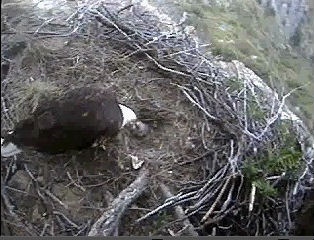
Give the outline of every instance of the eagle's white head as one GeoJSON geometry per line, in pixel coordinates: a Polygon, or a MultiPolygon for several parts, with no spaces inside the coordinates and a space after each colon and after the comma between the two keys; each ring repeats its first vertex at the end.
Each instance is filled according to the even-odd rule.
{"type": "MultiPolygon", "coordinates": [[[[4,157],[8,157],[13,156],[22,152],[23,151],[16,146],[16,145],[11,142],[5,142],[5,139],[3,138],[1,138],[1,156],[4,157]]],[[[13,134],[13,131],[8,132],[8,136],[9,135],[13,134]]]]}
{"type": "Polygon", "coordinates": [[[134,111],[131,109],[121,104],[119,104],[120,109],[121,109],[123,120],[121,128],[123,128],[126,124],[131,122],[137,119],[137,117],[134,111]]]}
{"type": "Polygon", "coordinates": [[[127,125],[129,130],[135,135],[139,137],[142,137],[146,135],[149,131],[149,130],[148,126],[144,123],[138,120],[136,115],[134,111],[131,109],[121,104],[119,104],[119,106],[121,110],[123,118],[123,122],[121,128],[125,127],[127,125]]]}

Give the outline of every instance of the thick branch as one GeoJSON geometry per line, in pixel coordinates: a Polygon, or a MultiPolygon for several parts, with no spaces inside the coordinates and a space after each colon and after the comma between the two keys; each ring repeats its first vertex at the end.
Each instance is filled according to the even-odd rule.
{"type": "Polygon", "coordinates": [[[113,235],[117,228],[120,220],[126,209],[135,199],[137,199],[146,188],[148,184],[148,170],[144,168],[141,171],[137,179],[133,182],[125,189],[123,190],[104,212],[100,218],[94,223],[91,229],[88,234],[88,236],[109,236],[113,235]]]}

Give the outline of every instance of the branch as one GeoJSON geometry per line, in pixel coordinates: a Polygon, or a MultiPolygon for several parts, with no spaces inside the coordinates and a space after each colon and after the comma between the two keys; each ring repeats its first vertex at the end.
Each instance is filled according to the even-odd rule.
{"type": "Polygon", "coordinates": [[[148,182],[148,170],[145,168],[143,168],[140,173],[137,179],[119,194],[117,198],[113,200],[113,201],[109,206],[103,213],[101,217],[94,223],[91,229],[88,234],[88,236],[110,236],[114,234],[118,226],[120,220],[126,209],[136,198],[140,196],[143,191],[147,188],[148,182]]]}
{"type": "MultiPolygon", "coordinates": [[[[193,225],[191,224],[183,210],[181,206],[176,206],[175,209],[175,216],[179,219],[186,219],[183,221],[184,227],[184,229],[186,229],[190,236],[198,236],[198,234],[195,230],[193,225]]],[[[173,197],[173,195],[170,190],[165,184],[161,183],[160,186],[161,190],[166,199],[173,197]]]]}

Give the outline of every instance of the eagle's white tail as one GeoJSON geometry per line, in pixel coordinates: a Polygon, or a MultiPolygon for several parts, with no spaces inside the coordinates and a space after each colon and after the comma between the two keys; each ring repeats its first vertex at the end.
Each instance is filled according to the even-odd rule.
{"type": "Polygon", "coordinates": [[[10,142],[10,143],[3,145],[4,140],[5,139],[1,138],[1,156],[4,157],[8,157],[13,156],[17,154],[22,152],[16,145],[10,142]]]}

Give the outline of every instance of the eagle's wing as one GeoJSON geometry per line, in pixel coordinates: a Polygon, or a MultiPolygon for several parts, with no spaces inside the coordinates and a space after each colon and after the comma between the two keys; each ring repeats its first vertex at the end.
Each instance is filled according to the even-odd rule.
{"type": "Polygon", "coordinates": [[[41,114],[38,115],[37,120],[37,124],[38,130],[45,130],[53,128],[56,124],[57,123],[56,118],[51,111],[46,111],[41,114]]]}
{"type": "Polygon", "coordinates": [[[39,151],[55,153],[65,151],[69,149],[81,149],[89,146],[100,136],[110,137],[116,134],[120,129],[122,122],[122,115],[118,104],[114,96],[105,91],[93,88],[84,88],[80,89],[72,90],[61,99],[51,99],[40,105],[35,111],[33,115],[29,120],[24,122],[20,132],[24,135],[21,139],[24,145],[35,147],[39,151]],[[28,134],[24,133],[24,129],[28,129],[28,134]]]}

